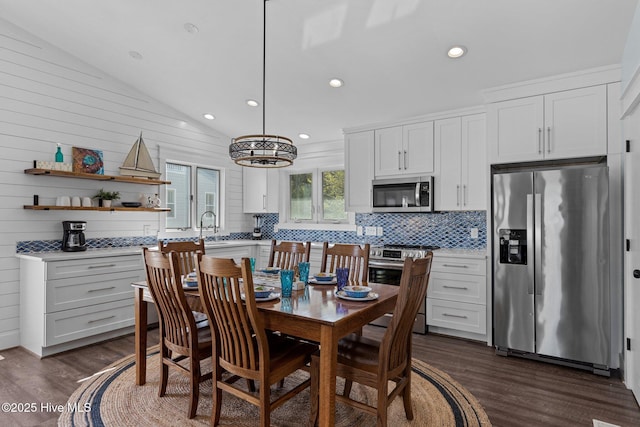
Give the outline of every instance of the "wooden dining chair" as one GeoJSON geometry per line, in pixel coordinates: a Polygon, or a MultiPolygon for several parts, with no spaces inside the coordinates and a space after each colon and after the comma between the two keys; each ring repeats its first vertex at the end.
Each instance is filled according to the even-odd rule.
{"type": "MultiPolygon", "coordinates": [[[[405,259],[398,296],[392,319],[381,341],[354,334],[350,334],[338,342],[338,351],[337,376],[345,379],[344,395],[336,395],[337,400],[364,411],[371,413],[377,417],[377,426],[387,426],[387,407],[397,395],[402,395],[406,419],[413,420],[411,397],[411,367],[412,329],[420,305],[425,299],[430,275],[433,253],[429,252],[426,257],[414,260],[410,258],[405,259]],[[377,408],[350,398],[352,381],[377,389],[377,408]],[[388,380],[396,383],[395,388],[388,394],[388,380]]],[[[311,374],[311,421],[313,425],[317,419],[318,409],[318,395],[319,355],[315,353],[312,357],[311,374]]]]}
{"type": "Polygon", "coordinates": [[[236,265],[233,260],[202,256],[198,267],[200,295],[207,314],[214,339],[212,363],[213,367],[212,394],[213,398],[212,425],[216,426],[220,419],[222,390],[258,406],[260,410],[260,425],[266,427],[270,425],[270,412],[309,386],[310,380],[305,380],[275,400],[271,401],[270,389],[272,385],[299,369],[306,367],[312,353],[317,351],[317,346],[267,332],[257,309],[249,258],[243,258],[240,267],[236,265]],[[258,396],[235,385],[239,377],[259,382],[258,396]],[[232,375],[222,380],[222,374],[225,370],[232,375]]]}
{"type": "Polygon", "coordinates": [[[185,276],[190,273],[195,271],[196,267],[194,260],[194,255],[199,252],[205,255],[205,247],[203,238],[196,242],[190,241],[168,242],[165,244],[159,240],[158,243],[158,248],[160,252],[167,253],[173,251],[178,259],[180,275],[185,276]]]}
{"type": "Polygon", "coordinates": [[[364,247],[356,244],[335,244],[330,246],[328,242],[324,242],[323,247],[321,266],[320,271],[334,273],[336,268],[349,267],[349,280],[365,282],[368,280],[368,264],[370,249],[370,245],[365,243],[364,247]]]}
{"type": "Polygon", "coordinates": [[[294,269],[299,262],[309,262],[310,256],[311,244],[310,240],[306,243],[285,241],[278,243],[274,238],[271,243],[271,249],[268,264],[269,267],[278,267],[282,269],[294,269]]]}
{"type": "Polygon", "coordinates": [[[154,251],[144,248],[143,253],[145,262],[147,282],[149,290],[157,308],[159,318],[161,375],[160,379],[159,396],[165,396],[170,366],[190,378],[190,401],[188,411],[188,418],[194,418],[197,410],[199,394],[199,383],[212,377],[211,372],[202,376],[200,364],[202,360],[212,356],[212,342],[210,328],[197,328],[193,314],[186,300],[179,271],[179,260],[175,253],[171,252],[166,254],[158,251],[154,251]],[[188,364],[183,363],[184,359],[188,359],[188,364]]]}

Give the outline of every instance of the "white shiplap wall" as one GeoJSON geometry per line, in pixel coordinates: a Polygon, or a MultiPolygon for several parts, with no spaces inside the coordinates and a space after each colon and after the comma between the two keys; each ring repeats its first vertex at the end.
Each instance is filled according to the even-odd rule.
{"type": "Polygon", "coordinates": [[[159,171],[163,171],[165,159],[188,161],[224,168],[226,173],[225,232],[247,231],[242,213],[241,170],[229,161],[227,153],[229,138],[195,122],[191,122],[174,110],[144,95],[5,21],[0,19],[0,318],[0,349],[19,345],[19,263],[15,255],[17,240],[61,239],[61,220],[84,220],[88,222],[87,237],[141,236],[146,225],[155,236],[164,215],[155,213],[78,211],[25,211],[22,206],[32,204],[34,194],[38,194],[42,205],[55,203],[56,196],[64,195],[93,196],[99,188],[121,191],[122,201],[138,201],[141,193],[162,193],[163,188],[155,186],[120,184],[78,179],[37,177],[23,174],[24,169],[32,167],[34,160],[53,160],[56,143],[62,144],[66,162],[71,160],[71,146],[99,149],[104,152],[105,174],[118,175],[118,169],[141,130],[159,171]]]}

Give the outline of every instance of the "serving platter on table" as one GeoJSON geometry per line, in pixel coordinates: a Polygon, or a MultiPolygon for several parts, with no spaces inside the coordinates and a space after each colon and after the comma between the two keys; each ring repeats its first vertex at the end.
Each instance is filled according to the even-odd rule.
{"type": "Polygon", "coordinates": [[[344,291],[338,291],[334,294],[339,298],[352,301],[371,301],[377,299],[379,296],[379,294],[374,292],[369,292],[368,296],[362,297],[348,297],[344,291]]]}
{"type": "MultiPolygon", "coordinates": [[[[280,297],[280,293],[278,292],[271,292],[269,296],[262,298],[255,297],[255,301],[260,302],[262,302],[274,300],[280,297]]],[[[241,294],[241,297],[244,301],[245,299],[245,294],[241,294]]]]}

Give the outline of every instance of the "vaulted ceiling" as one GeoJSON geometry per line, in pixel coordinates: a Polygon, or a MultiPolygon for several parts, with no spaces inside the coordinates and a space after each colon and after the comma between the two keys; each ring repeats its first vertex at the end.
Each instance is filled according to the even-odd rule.
{"type": "MultiPolygon", "coordinates": [[[[309,142],[341,139],[344,128],[482,104],[482,89],[531,79],[619,63],[637,0],[268,0],[267,5],[266,132],[290,136],[300,145],[299,132],[310,134],[309,142]],[[469,53],[456,61],[447,57],[446,50],[457,43],[466,47],[469,53]],[[344,86],[336,90],[327,84],[332,76],[344,80],[344,86]]],[[[202,123],[230,136],[262,132],[262,107],[247,107],[246,99],[262,100],[262,0],[0,0],[0,16],[7,20],[202,123]],[[199,31],[187,31],[185,24],[194,24],[199,31]],[[203,113],[213,113],[215,120],[204,120],[203,113]],[[129,52],[138,52],[142,58],[135,60],[129,52]]]]}

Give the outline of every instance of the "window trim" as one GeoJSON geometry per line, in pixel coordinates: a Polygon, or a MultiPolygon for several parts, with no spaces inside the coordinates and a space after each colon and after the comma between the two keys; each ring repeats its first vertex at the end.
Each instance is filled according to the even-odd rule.
{"type": "Polygon", "coordinates": [[[327,220],[320,220],[320,211],[322,211],[322,173],[328,171],[344,170],[344,166],[336,166],[332,167],[310,168],[295,170],[289,170],[284,173],[285,177],[282,189],[283,201],[281,205],[284,214],[280,216],[282,222],[275,227],[286,229],[333,230],[344,231],[355,231],[355,213],[346,211],[347,218],[341,221],[327,220]],[[290,205],[290,175],[305,174],[312,173],[312,220],[294,220],[291,218],[290,205]]]}
{"type": "MultiPolygon", "coordinates": [[[[219,174],[219,182],[218,213],[216,220],[218,227],[218,235],[222,234],[226,227],[226,168],[221,166],[166,158],[163,163],[164,170],[166,171],[167,164],[174,164],[191,167],[191,175],[190,220],[191,224],[189,228],[185,230],[176,228],[166,228],[166,212],[163,216],[159,225],[159,238],[163,233],[172,237],[192,237],[195,232],[197,236],[200,233],[199,222],[196,211],[197,173],[198,168],[217,170],[219,174]]],[[[205,227],[202,234],[206,236],[208,232],[213,233],[213,230],[209,230],[205,227]]]]}

